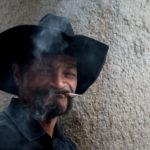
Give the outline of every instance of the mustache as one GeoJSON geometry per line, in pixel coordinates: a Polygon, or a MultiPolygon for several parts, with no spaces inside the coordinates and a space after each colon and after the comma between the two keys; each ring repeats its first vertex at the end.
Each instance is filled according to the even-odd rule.
{"type": "Polygon", "coordinates": [[[42,96],[46,96],[49,95],[47,96],[52,97],[56,94],[63,94],[68,93],[73,91],[67,88],[58,89],[54,87],[51,87],[47,89],[43,88],[37,88],[32,92],[36,95],[39,94],[37,95],[44,97],[42,96]]]}
{"type": "Polygon", "coordinates": [[[33,90],[32,89],[33,95],[32,99],[28,103],[24,103],[25,108],[28,109],[34,119],[37,120],[43,121],[45,122],[49,121],[53,118],[57,116],[63,115],[67,113],[71,110],[72,106],[72,99],[71,97],[67,97],[67,100],[68,102],[66,110],[63,109],[63,105],[62,107],[59,103],[54,103],[46,105],[49,100],[49,98],[54,98],[55,94],[61,94],[65,93],[72,92],[72,90],[65,88],[59,89],[52,87],[45,89],[47,88],[41,87],[43,88],[37,88],[33,90]]]}

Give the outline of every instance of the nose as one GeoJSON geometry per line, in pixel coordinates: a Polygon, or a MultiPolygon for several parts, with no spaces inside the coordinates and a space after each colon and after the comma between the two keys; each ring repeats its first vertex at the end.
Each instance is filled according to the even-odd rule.
{"type": "Polygon", "coordinates": [[[62,73],[56,73],[53,77],[50,83],[51,83],[51,86],[56,87],[54,88],[60,89],[64,88],[66,86],[66,82],[64,78],[61,74],[62,73]]]}

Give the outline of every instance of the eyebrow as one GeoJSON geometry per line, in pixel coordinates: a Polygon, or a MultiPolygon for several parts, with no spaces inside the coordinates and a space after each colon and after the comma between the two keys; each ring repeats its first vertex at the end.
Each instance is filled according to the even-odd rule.
{"type": "Polygon", "coordinates": [[[65,68],[70,69],[76,69],[77,67],[77,65],[76,64],[73,64],[69,65],[65,68]]]}
{"type": "MultiPolygon", "coordinates": [[[[68,66],[65,68],[77,68],[77,65],[75,64],[69,64],[65,65],[68,66]]],[[[44,65],[50,67],[54,67],[50,64],[46,63],[39,63],[39,65],[44,65]]]]}
{"type": "MultiPolygon", "coordinates": [[[[43,66],[52,67],[54,66],[50,63],[48,63],[44,61],[39,61],[41,62],[37,62],[37,64],[43,66]]],[[[75,63],[66,63],[66,68],[69,69],[77,68],[77,64],[75,63]]]]}
{"type": "Polygon", "coordinates": [[[49,63],[43,62],[43,61],[39,63],[38,64],[38,65],[42,66],[46,66],[51,67],[53,66],[49,63]]]}

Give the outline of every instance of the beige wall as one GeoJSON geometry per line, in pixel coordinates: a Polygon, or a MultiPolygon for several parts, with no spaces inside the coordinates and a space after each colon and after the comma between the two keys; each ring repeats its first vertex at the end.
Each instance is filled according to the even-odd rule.
{"type": "MultiPolygon", "coordinates": [[[[83,96],[80,101],[75,101],[73,110],[69,115],[60,119],[60,123],[65,133],[71,137],[77,144],[80,150],[150,150],[150,68],[150,1],[148,0],[77,0],[0,0],[0,31],[19,24],[36,24],[39,19],[44,15],[49,12],[55,13],[59,15],[63,15],[69,18],[77,34],[83,34],[104,42],[110,45],[107,61],[98,79],[88,91],[83,96]]],[[[0,93],[1,101],[0,100],[1,111],[8,104],[10,96],[2,92],[0,93]]]]}

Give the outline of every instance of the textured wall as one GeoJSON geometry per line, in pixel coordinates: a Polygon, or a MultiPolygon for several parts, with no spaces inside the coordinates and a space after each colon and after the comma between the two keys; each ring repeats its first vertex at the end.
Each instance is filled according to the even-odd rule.
{"type": "MultiPolygon", "coordinates": [[[[150,46],[149,42],[150,38],[150,0],[77,0],[6,0],[4,1],[0,0],[0,31],[1,31],[17,24],[31,24],[35,23],[44,15],[49,12],[52,12],[61,15],[67,16],[71,21],[76,33],[86,35],[107,43],[110,47],[106,63],[98,79],[88,91],[83,96],[79,101],[74,102],[74,108],[70,114],[60,119],[60,123],[65,133],[71,137],[77,144],[80,150],[150,150],[150,105],[149,101],[150,93],[150,46]]],[[[1,107],[1,110],[8,104],[10,95],[0,92],[1,99],[0,103],[1,107]]]]}

